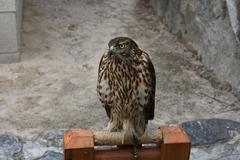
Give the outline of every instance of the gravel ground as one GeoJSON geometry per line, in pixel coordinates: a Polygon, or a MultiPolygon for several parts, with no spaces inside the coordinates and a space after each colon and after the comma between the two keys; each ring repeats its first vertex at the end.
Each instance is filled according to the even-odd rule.
{"type": "Polygon", "coordinates": [[[21,63],[0,65],[0,131],[12,133],[24,139],[38,133],[48,130],[60,128],[78,128],[101,129],[105,127],[107,120],[105,112],[97,98],[96,93],[97,67],[101,56],[107,46],[108,41],[117,36],[128,36],[134,39],[142,49],[150,53],[155,67],[157,79],[156,102],[156,108],[155,119],[150,122],[150,127],[157,127],[164,124],[174,124],[201,118],[225,118],[240,121],[240,101],[229,92],[229,86],[225,84],[220,84],[213,74],[205,69],[196,59],[196,55],[185,48],[164,28],[159,19],[148,6],[144,5],[138,0],[104,0],[25,0],[24,9],[23,38],[22,59],[21,63]]]}

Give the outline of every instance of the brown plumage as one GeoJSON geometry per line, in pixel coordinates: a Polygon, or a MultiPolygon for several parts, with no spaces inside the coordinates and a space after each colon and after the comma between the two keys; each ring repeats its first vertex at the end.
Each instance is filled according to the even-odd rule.
{"type": "Polygon", "coordinates": [[[125,37],[118,37],[111,40],[108,44],[109,48],[103,55],[101,59],[99,67],[98,76],[97,92],[100,100],[105,108],[107,114],[109,118],[108,131],[121,131],[128,132],[132,133],[136,140],[136,144],[139,138],[144,134],[148,121],[154,119],[155,91],[155,73],[153,65],[148,54],[138,48],[138,46],[132,39],[125,37]]]}

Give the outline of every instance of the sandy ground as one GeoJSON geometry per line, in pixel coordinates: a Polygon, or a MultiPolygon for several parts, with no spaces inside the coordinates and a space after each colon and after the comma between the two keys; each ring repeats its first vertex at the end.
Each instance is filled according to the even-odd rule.
{"type": "Polygon", "coordinates": [[[13,133],[23,138],[42,131],[57,128],[80,128],[101,129],[106,125],[107,121],[105,112],[97,98],[96,93],[97,67],[101,56],[107,46],[108,41],[117,36],[128,36],[137,41],[140,47],[150,53],[155,67],[157,77],[156,108],[155,119],[149,123],[151,127],[156,127],[162,124],[171,124],[201,118],[219,117],[236,120],[234,114],[240,109],[239,101],[230,93],[217,87],[207,79],[203,78],[205,73],[204,68],[200,73],[195,71],[201,64],[194,60],[194,54],[186,50],[173,36],[169,34],[149,7],[145,6],[138,0],[49,0],[25,0],[24,9],[23,38],[22,59],[21,63],[0,65],[0,131],[13,133]]]}

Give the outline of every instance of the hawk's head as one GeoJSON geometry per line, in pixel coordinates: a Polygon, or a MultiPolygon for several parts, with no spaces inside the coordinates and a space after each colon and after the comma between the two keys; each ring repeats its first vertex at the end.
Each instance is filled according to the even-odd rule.
{"type": "Polygon", "coordinates": [[[109,48],[108,53],[111,58],[113,57],[117,57],[123,59],[129,58],[133,58],[134,54],[134,51],[139,49],[137,44],[131,39],[127,37],[119,37],[112,39],[108,44],[109,48]]]}

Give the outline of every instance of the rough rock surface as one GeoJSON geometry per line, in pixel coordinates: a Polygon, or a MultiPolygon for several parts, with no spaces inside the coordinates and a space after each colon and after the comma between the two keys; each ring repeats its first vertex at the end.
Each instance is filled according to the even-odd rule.
{"type": "Polygon", "coordinates": [[[45,152],[47,153],[43,153],[45,154],[41,157],[34,160],[63,160],[63,158],[64,158],[62,153],[50,151],[45,152]]]}
{"type": "Polygon", "coordinates": [[[240,160],[240,136],[238,135],[233,139],[223,143],[224,142],[198,147],[193,147],[191,151],[191,154],[190,159],[193,160],[240,160]]]}
{"type": "Polygon", "coordinates": [[[10,134],[0,134],[0,159],[2,160],[6,160],[4,159],[8,160],[12,158],[16,159],[20,157],[21,155],[22,148],[22,144],[21,140],[17,137],[10,134]]]}
{"type": "Polygon", "coordinates": [[[38,158],[42,160],[41,158],[43,158],[43,160],[51,159],[52,156],[52,158],[61,156],[63,145],[63,133],[69,129],[54,129],[56,130],[51,130],[40,133],[40,134],[29,139],[23,144],[23,153],[25,160],[32,160],[38,158]]]}
{"type": "Polygon", "coordinates": [[[190,139],[193,146],[191,152],[191,160],[240,160],[240,123],[238,122],[225,119],[201,119],[182,123],[181,125],[188,135],[190,139]]]}
{"type": "Polygon", "coordinates": [[[39,142],[37,143],[41,144],[45,146],[60,147],[64,146],[63,145],[63,143],[62,139],[64,132],[65,132],[69,129],[59,129],[57,130],[52,130],[44,132],[40,134],[39,135],[34,141],[39,142]]]}
{"type": "Polygon", "coordinates": [[[205,145],[208,144],[215,143],[221,141],[226,141],[233,138],[233,137],[237,135],[234,134],[239,134],[240,136],[240,123],[235,121],[228,120],[222,119],[201,119],[199,120],[192,121],[188,122],[185,122],[181,125],[188,135],[190,139],[193,146],[205,145]]]}
{"type": "Polygon", "coordinates": [[[43,157],[41,156],[45,154],[44,153],[48,152],[48,151],[60,153],[64,152],[62,150],[62,145],[61,147],[47,146],[42,145],[34,141],[30,140],[29,140],[25,142],[24,141],[23,148],[23,152],[22,154],[25,160],[31,160],[41,157],[43,157]]]}
{"type": "Polygon", "coordinates": [[[161,18],[164,24],[168,27],[169,31],[177,36],[186,46],[192,50],[196,50],[199,54],[199,57],[205,65],[214,71],[219,79],[220,78],[222,82],[230,83],[233,87],[234,92],[240,97],[240,45],[239,41],[240,7],[240,1],[236,0],[220,0],[216,1],[208,0],[200,0],[196,1],[188,0],[150,0],[150,3],[161,18]]]}
{"type": "MultiPolygon", "coordinates": [[[[191,152],[191,160],[240,160],[240,123],[234,121],[223,119],[202,119],[198,120],[185,122],[181,124],[184,129],[190,138],[193,145],[191,152]]],[[[64,131],[67,131],[67,129],[57,129],[55,130],[46,131],[26,141],[15,141],[19,139],[19,138],[4,134],[4,145],[0,144],[0,146],[5,146],[5,148],[0,148],[0,159],[3,160],[63,160],[62,140],[64,131]],[[21,148],[23,142],[23,150],[21,148]],[[12,153],[17,153],[18,157],[17,155],[12,153]]]]}

